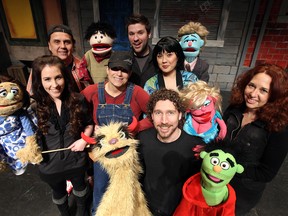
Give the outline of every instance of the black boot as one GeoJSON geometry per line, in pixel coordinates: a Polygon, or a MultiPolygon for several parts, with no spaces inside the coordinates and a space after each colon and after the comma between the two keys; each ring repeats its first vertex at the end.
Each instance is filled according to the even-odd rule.
{"type": "Polygon", "coordinates": [[[77,209],[76,216],[89,216],[90,214],[90,206],[88,202],[88,200],[90,192],[89,186],[88,186],[82,191],[77,191],[74,189],[73,188],[73,193],[75,196],[76,201],[77,205],[77,209]]]}
{"type": "Polygon", "coordinates": [[[65,196],[59,199],[55,199],[53,196],[52,199],[53,203],[55,203],[61,214],[61,216],[71,216],[68,203],[68,197],[66,194],[65,196]]]}

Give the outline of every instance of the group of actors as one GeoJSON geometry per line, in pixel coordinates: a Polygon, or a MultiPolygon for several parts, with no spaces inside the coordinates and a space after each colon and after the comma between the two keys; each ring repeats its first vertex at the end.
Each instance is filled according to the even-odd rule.
{"type": "MultiPolygon", "coordinates": [[[[112,51],[113,42],[117,37],[113,27],[106,23],[99,22],[90,24],[86,32],[85,39],[90,43],[91,49],[80,59],[73,55],[75,43],[71,29],[64,25],[53,26],[48,32],[48,48],[52,54],[39,57],[34,60],[26,90],[32,99],[31,106],[37,116],[37,142],[42,151],[48,151],[39,165],[40,178],[52,188],[52,199],[63,216],[71,215],[68,203],[67,179],[74,185],[72,192],[76,199],[78,216],[97,215],[97,209],[110,181],[109,175],[99,162],[89,160],[87,142],[81,137],[81,133],[88,137],[92,137],[102,125],[107,125],[112,121],[129,125],[137,118],[137,128],[134,132],[135,139],[139,140],[139,156],[143,169],[140,180],[149,210],[154,216],[186,215],[176,213],[184,192],[182,188],[187,179],[201,171],[201,152],[208,146],[221,141],[227,143],[233,151],[238,163],[243,166],[244,171],[235,175],[230,183],[236,194],[236,202],[235,215],[245,215],[255,206],[261,198],[267,182],[271,181],[276,175],[286,157],[288,148],[288,75],[283,68],[272,64],[258,65],[239,76],[233,86],[228,107],[222,115],[220,89],[209,86],[208,64],[198,56],[205,45],[208,31],[201,23],[190,22],[179,29],[177,38],[169,36],[161,38],[153,48],[148,44],[151,33],[151,26],[147,17],[140,14],[134,14],[127,18],[126,29],[131,47],[131,51],[112,51]],[[87,184],[87,176],[92,177],[92,184],[87,184]],[[88,197],[93,193],[92,208],[88,197]],[[52,151],[65,148],[69,150],[52,151]]],[[[25,171],[27,165],[10,161],[15,173],[19,175],[25,171]]],[[[229,199],[226,197],[219,205],[229,199]]]]}

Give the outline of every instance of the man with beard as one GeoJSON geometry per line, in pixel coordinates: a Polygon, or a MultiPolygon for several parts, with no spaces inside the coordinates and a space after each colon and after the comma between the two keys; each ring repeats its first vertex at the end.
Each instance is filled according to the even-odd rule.
{"type": "Polygon", "coordinates": [[[126,26],[129,41],[132,49],[131,51],[133,55],[132,75],[129,80],[134,83],[143,87],[146,81],[151,77],[156,74],[152,59],[152,49],[149,44],[149,39],[151,36],[151,26],[149,22],[148,18],[143,15],[139,14],[133,14],[127,19],[126,26]]]}
{"type": "Polygon", "coordinates": [[[195,157],[192,149],[197,145],[204,143],[197,137],[188,135],[182,128],[185,108],[180,98],[178,93],[172,90],[161,89],[154,92],[150,97],[147,107],[147,116],[153,122],[154,127],[144,131],[139,134],[140,146],[140,157],[143,163],[144,173],[142,180],[143,187],[148,203],[149,208],[154,216],[165,216],[172,215],[180,201],[182,196],[182,187],[185,181],[192,175],[200,171],[200,162],[195,157]]]}

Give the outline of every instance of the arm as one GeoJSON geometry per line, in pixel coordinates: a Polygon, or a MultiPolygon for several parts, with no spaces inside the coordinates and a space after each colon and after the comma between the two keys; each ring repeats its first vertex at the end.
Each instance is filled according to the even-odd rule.
{"type": "MultiPolygon", "coordinates": [[[[77,140],[68,147],[72,150],[70,151],[83,151],[85,148],[87,144],[87,142],[81,138],[77,140]]],[[[84,134],[89,137],[90,137],[94,129],[93,125],[88,125],[84,130],[84,134]]]]}
{"type": "Polygon", "coordinates": [[[271,181],[277,174],[287,154],[288,148],[288,129],[286,126],[286,129],[280,132],[276,133],[271,133],[268,139],[268,141],[267,145],[258,165],[254,166],[252,165],[244,166],[245,172],[241,175],[244,175],[244,177],[250,178],[256,181],[267,182],[271,181]]]}

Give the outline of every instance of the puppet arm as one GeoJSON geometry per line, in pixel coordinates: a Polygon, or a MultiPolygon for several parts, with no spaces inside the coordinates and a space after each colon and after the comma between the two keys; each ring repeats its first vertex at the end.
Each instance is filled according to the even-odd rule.
{"type": "Polygon", "coordinates": [[[227,128],[225,123],[223,119],[217,118],[216,117],[216,122],[217,122],[220,128],[219,133],[217,139],[224,139],[226,135],[227,132],[227,128]]]}
{"type": "Polygon", "coordinates": [[[31,120],[25,115],[23,115],[19,117],[24,130],[27,136],[25,139],[25,144],[24,148],[21,149],[16,152],[16,156],[19,158],[22,163],[27,163],[29,162],[33,164],[38,164],[43,160],[39,145],[37,143],[37,139],[35,133],[34,133],[31,120]]]}

